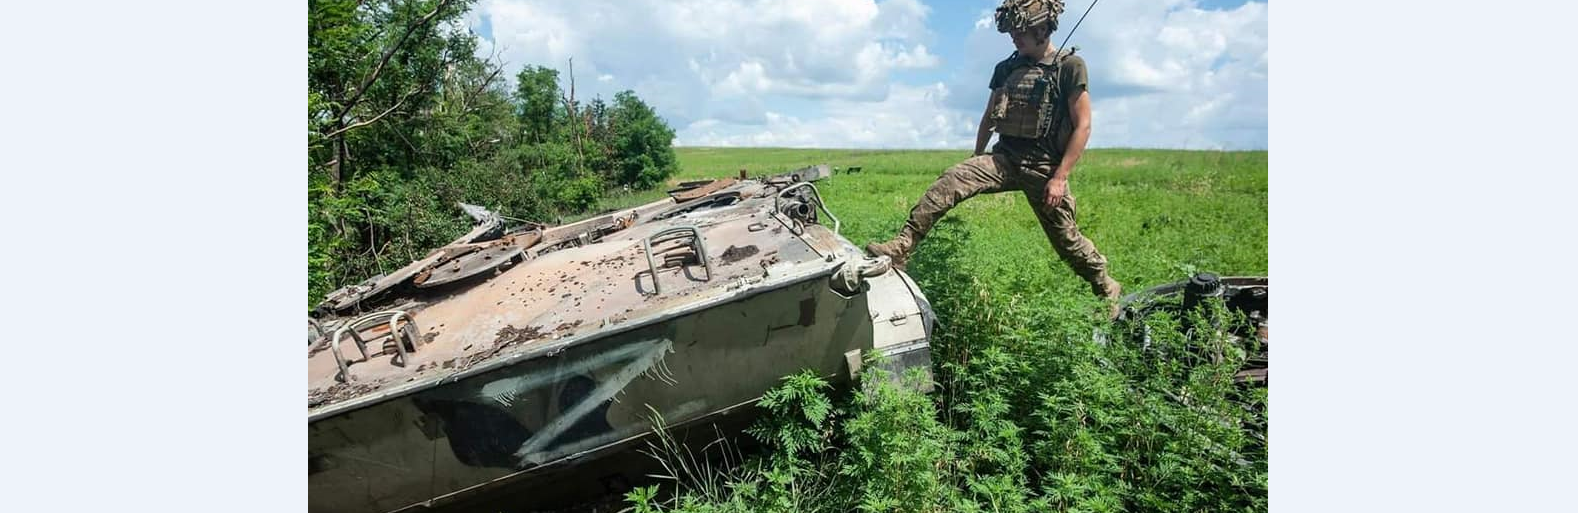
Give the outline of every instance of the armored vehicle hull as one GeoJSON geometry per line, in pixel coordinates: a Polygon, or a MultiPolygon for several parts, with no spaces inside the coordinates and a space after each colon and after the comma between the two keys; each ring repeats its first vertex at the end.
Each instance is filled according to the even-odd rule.
{"type": "MultiPolygon", "coordinates": [[[[929,369],[930,309],[916,284],[901,272],[866,256],[837,234],[838,224],[810,183],[789,178],[695,183],[658,202],[569,225],[504,228],[502,218],[477,208],[478,229],[401,271],[333,293],[318,310],[309,347],[309,502],[313,511],[380,512],[443,506],[550,476],[559,481],[586,462],[622,453],[650,434],[654,414],[673,426],[708,422],[750,405],[784,376],[810,368],[837,381],[851,378],[867,352],[877,351],[894,370],[929,369]]],[[[580,483],[634,478],[614,472],[569,478],[580,483]]]]}
{"type": "MultiPolygon", "coordinates": [[[[1235,382],[1250,386],[1269,386],[1269,276],[1220,277],[1212,273],[1199,273],[1187,280],[1155,287],[1124,297],[1120,302],[1123,307],[1122,319],[1139,319],[1154,311],[1168,311],[1181,316],[1187,311],[1211,299],[1220,300],[1228,311],[1245,315],[1247,325],[1237,327],[1233,334],[1249,352],[1243,368],[1234,375],[1235,382]]],[[[1142,324],[1136,338],[1147,347],[1150,342],[1148,328],[1142,324]]]]}

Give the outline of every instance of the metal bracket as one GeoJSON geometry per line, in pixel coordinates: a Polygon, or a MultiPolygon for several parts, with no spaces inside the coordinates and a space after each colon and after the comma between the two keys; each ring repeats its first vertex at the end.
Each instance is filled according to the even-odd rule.
{"type": "Polygon", "coordinates": [[[817,207],[831,219],[833,220],[834,224],[833,230],[835,234],[839,233],[841,227],[841,223],[835,215],[827,208],[814,184],[810,182],[799,182],[784,188],[775,195],[773,212],[779,212],[781,207],[780,203],[783,198],[789,193],[803,187],[810,188],[817,207]]]}
{"type": "Polygon", "coordinates": [[[706,280],[710,281],[714,274],[708,258],[706,248],[698,229],[693,226],[681,226],[665,229],[643,239],[643,250],[647,260],[653,281],[653,295],[661,294],[657,269],[652,253],[652,246],[654,242],[663,242],[683,238],[685,235],[675,236],[670,236],[676,234],[682,234],[687,232],[692,241],[689,245],[696,254],[707,272],[706,280]]]}
{"type": "Polygon", "coordinates": [[[852,381],[858,378],[863,368],[863,358],[862,351],[858,349],[854,349],[844,353],[849,377],[852,381]]]}

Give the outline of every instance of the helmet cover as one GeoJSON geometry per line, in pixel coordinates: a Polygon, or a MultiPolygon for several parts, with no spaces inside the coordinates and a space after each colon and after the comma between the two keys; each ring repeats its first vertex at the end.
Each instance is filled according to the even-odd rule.
{"type": "Polygon", "coordinates": [[[1064,4],[1062,0],[1005,0],[996,10],[994,17],[998,31],[1004,33],[1012,31],[1024,31],[1043,23],[1049,24],[1049,31],[1055,31],[1057,27],[1057,18],[1064,10],[1064,4]]]}

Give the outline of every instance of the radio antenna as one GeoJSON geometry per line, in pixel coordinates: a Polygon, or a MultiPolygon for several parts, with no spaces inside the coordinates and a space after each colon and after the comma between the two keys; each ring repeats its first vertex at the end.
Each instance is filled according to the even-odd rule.
{"type": "Polygon", "coordinates": [[[1059,45],[1058,50],[1060,51],[1064,49],[1071,38],[1074,32],[1079,26],[1091,10],[1100,0],[1094,0],[1082,15],[1080,19],[1076,22],[1075,26],[1071,28],[1061,45],[1059,45]]]}

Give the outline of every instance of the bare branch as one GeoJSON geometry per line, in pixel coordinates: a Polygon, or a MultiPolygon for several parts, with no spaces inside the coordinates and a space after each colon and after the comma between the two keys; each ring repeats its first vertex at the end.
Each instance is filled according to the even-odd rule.
{"type": "Polygon", "coordinates": [[[501,66],[500,68],[495,68],[493,72],[488,75],[469,95],[473,97],[482,92],[496,79],[502,70],[501,66]]]}
{"type": "Polygon", "coordinates": [[[323,136],[326,139],[332,138],[353,129],[358,128],[372,124],[401,107],[406,100],[413,96],[426,90],[425,86],[404,94],[394,105],[372,118],[354,123],[333,131],[323,136]]]}
{"type": "Polygon", "coordinates": [[[347,100],[335,117],[342,117],[352,109],[361,99],[366,91],[379,77],[383,68],[392,57],[404,44],[411,34],[421,27],[425,25],[442,10],[449,0],[439,0],[434,9],[409,27],[391,47],[385,51],[380,60],[368,77],[359,86],[351,98],[347,100]]]}
{"type": "Polygon", "coordinates": [[[574,100],[575,96],[575,76],[573,68],[573,56],[568,60],[568,66],[570,86],[569,96],[567,97],[561,92],[561,99],[566,107],[568,119],[573,134],[575,138],[575,145],[577,157],[577,169],[584,172],[584,156],[582,148],[581,132],[574,130],[576,124],[575,121],[579,116],[579,111],[574,100]]]}
{"type": "Polygon", "coordinates": [[[490,57],[483,62],[495,69],[477,90],[472,95],[479,94],[491,84],[505,68],[505,63],[500,55],[500,49],[496,47],[490,51],[490,57]]]}

